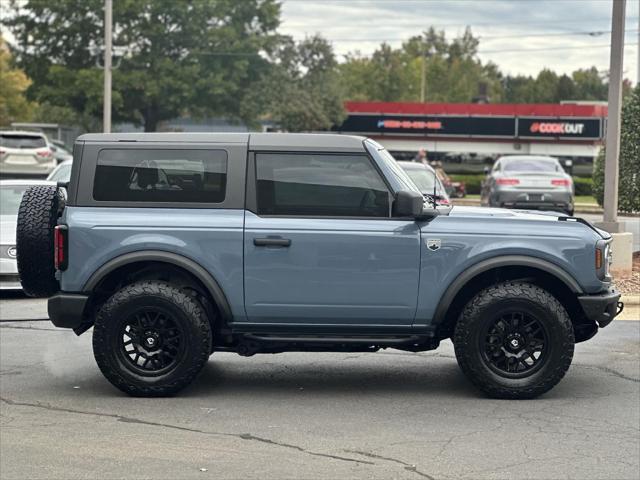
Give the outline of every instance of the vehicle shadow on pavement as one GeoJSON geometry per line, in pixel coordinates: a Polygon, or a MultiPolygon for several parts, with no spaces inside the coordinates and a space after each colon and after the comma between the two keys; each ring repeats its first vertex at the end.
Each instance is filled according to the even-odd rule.
{"type": "Polygon", "coordinates": [[[373,353],[360,364],[356,364],[327,359],[327,361],[301,364],[297,363],[274,361],[263,362],[259,364],[245,360],[246,364],[210,360],[197,380],[180,395],[186,397],[198,397],[219,394],[236,397],[274,396],[280,399],[284,395],[311,393],[315,396],[320,395],[332,396],[339,395],[358,397],[371,394],[397,395],[418,394],[426,396],[444,396],[477,397],[481,396],[464,377],[454,360],[447,359],[446,363],[430,358],[420,358],[424,365],[398,365],[379,363],[371,365],[373,353]]]}

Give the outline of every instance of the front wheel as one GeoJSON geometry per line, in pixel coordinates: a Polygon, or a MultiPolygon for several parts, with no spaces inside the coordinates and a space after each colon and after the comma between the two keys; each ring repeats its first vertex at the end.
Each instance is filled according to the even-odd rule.
{"type": "Polygon", "coordinates": [[[136,396],[166,396],[175,394],[193,381],[206,363],[212,348],[211,328],[203,308],[196,299],[171,284],[155,281],[144,281],[126,286],[110,297],[100,309],[95,321],[93,336],[94,356],[101,371],[112,384],[124,392],[136,396]]]}
{"type": "Polygon", "coordinates": [[[555,297],[540,287],[524,282],[504,282],[490,287],[480,292],[466,305],[456,325],[453,341],[458,364],[469,380],[485,393],[494,398],[523,399],[535,397],[548,391],[560,381],[567,371],[572,361],[575,340],[572,324],[565,310],[555,297]]]}

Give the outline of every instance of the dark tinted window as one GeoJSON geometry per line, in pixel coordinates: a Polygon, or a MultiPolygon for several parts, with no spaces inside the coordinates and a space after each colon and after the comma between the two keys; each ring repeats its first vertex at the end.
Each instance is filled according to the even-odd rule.
{"type": "Polygon", "coordinates": [[[511,160],[505,163],[503,169],[506,172],[553,172],[560,171],[559,163],[551,160],[539,160],[531,159],[533,160],[524,159],[522,160],[511,160]]]}
{"type": "Polygon", "coordinates": [[[103,201],[192,203],[219,203],[224,200],[226,188],[227,156],[226,152],[221,150],[135,149],[109,149],[100,151],[95,176],[93,194],[95,200],[103,201]]]}
{"type": "Polygon", "coordinates": [[[43,148],[48,147],[44,137],[37,135],[13,135],[5,134],[0,136],[0,145],[9,148],[20,148],[24,149],[43,148]]]}
{"type": "Polygon", "coordinates": [[[388,190],[367,156],[349,155],[306,154],[258,154],[256,159],[257,169],[257,195],[258,213],[266,215],[327,216],[384,217],[389,216],[389,197],[388,190]]]}

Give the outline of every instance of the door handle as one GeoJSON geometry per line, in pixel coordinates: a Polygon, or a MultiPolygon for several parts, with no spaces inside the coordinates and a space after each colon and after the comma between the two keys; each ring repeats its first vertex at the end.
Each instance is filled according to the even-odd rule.
{"type": "Polygon", "coordinates": [[[288,247],[291,245],[291,240],[289,239],[274,237],[269,237],[265,238],[254,238],[253,242],[255,246],[259,246],[288,247]]]}

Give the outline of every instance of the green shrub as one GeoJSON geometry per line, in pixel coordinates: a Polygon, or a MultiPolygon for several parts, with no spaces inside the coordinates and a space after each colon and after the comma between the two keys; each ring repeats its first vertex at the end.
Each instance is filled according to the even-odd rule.
{"type": "MultiPolygon", "coordinates": [[[[619,168],[619,197],[618,210],[622,212],[640,212],[640,86],[636,86],[632,92],[626,97],[622,110],[619,168]]],[[[604,175],[605,149],[603,148],[595,161],[593,175],[593,195],[601,206],[603,205],[604,191],[604,175]]]]}
{"type": "Polygon", "coordinates": [[[450,177],[452,181],[464,182],[465,184],[467,194],[480,194],[482,181],[484,180],[485,176],[484,174],[451,174],[450,177]]]}
{"type": "Polygon", "coordinates": [[[573,177],[574,184],[575,188],[575,196],[593,196],[593,179],[588,177],[587,178],[583,177],[573,177]]]}

